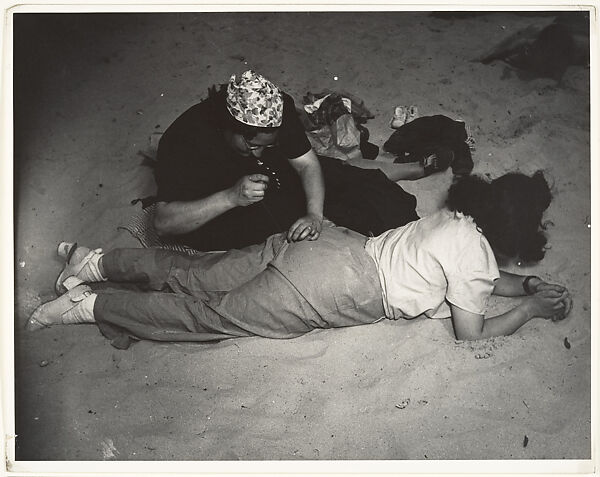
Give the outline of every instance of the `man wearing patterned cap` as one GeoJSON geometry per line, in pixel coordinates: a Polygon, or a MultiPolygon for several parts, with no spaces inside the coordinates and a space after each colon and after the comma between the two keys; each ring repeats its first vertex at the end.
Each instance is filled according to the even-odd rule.
{"type": "Polygon", "coordinates": [[[334,159],[317,157],[311,147],[296,111],[293,99],[261,75],[250,70],[238,76],[233,75],[228,84],[218,89],[212,88],[207,99],[184,112],[166,131],[159,143],[156,179],[158,188],[155,227],[159,235],[200,250],[225,250],[262,242],[272,234],[286,231],[289,241],[317,240],[321,232],[324,210],[327,218],[338,224],[363,232],[381,233],[385,229],[401,225],[415,218],[413,197],[406,194],[407,214],[394,214],[394,223],[373,226],[367,222],[376,215],[359,203],[349,207],[349,193],[343,199],[336,193],[335,180],[355,169],[365,174],[383,174],[347,166],[334,159]],[[364,231],[351,222],[359,218],[364,231]]]}

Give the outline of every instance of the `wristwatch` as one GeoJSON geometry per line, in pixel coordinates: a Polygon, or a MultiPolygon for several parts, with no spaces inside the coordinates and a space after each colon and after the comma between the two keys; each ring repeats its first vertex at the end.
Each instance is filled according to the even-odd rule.
{"type": "Polygon", "coordinates": [[[537,276],[532,275],[525,277],[525,278],[522,283],[523,288],[526,294],[528,295],[532,295],[536,292],[530,288],[529,283],[532,279],[538,279],[542,280],[537,276]]]}

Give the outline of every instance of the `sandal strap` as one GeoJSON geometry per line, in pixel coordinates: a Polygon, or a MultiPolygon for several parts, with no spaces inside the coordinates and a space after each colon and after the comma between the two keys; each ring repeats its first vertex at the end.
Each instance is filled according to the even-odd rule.
{"type": "Polygon", "coordinates": [[[85,282],[76,276],[72,276],[67,277],[62,283],[62,286],[68,290],[72,289],[81,284],[85,283],[85,282]]]}
{"type": "Polygon", "coordinates": [[[62,291],[69,290],[82,283],[85,283],[89,281],[96,282],[106,281],[107,279],[101,275],[98,269],[98,261],[102,253],[102,248],[97,248],[99,249],[90,250],[86,256],[78,263],[73,265],[67,264],[57,280],[56,287],[57,293],[61,293],[62,291]],[[84,274],[83,279],[80,275],[86,266],[88,266],[84,274]]]}

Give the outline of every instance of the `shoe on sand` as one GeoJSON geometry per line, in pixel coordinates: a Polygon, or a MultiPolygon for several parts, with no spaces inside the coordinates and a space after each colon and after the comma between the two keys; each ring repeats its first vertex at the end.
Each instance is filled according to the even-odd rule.
{"type": "Polygon", "coordinates": [[[390,121],[390,128],[394,129],[398,129],[406,123],[408,111],[408,108],[404,106],[396,106],[394,110],[394,114],[390,121]]]}
{"type": "Polygon", "coordinates": [[[418,107],[414,105],[410,105],[407,109],[407,112],[405,124],[410,122],[419,117],[418,108],[418,107]]]}
{"type": "Polygon", "coordinates": [[[100,271],[98,262],[102,255],[102,249],[98,249],[92,250],[86,247],[77,246],[77,243],[61,242],[58,247],[58,255],[64,258],[66,262],[65,266],[56,281],[55,290],[59,295],[83,283],[99,282],[107,280],[102,275],[100,271]]]}
{"type": "Polygon", "coordinates": [[[60,324],[90,323],[95,321],[93,313],[93,309],[96,296],[88,285],[80,285],[69,290],[61,296],[51,301],[41,305],[33,312],[26,324],[25,329],[29,331],[34,331],[54,325],[60,324]]]}
{"type": "Polygon", "coordinates": [[[418,107],[414,105],[408,106],[396,106],[394,110],[394,114],[390,121],[390,128],[394,129],[398,129],[408,122],[410,122],[419,117],[418,107]]]}

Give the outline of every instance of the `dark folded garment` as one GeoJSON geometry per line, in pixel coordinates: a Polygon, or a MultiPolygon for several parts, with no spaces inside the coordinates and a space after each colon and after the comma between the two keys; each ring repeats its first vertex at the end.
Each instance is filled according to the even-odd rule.
{"type": "Polygon", "coordinates": [[[340,160],[322,156],[318,156],[322,168],[326,186],[325,190],[326,194],[324,215],[335,223],[366,235],[378,235],[389,229],[400,227],[419,218],[416,212],[417,198],[406,191],[396,183],[390,180],[378,169],[364,169],[352,166],[340,160]]]}
{"type": "Polygon", "coordinates": [[[383,149],[398,156],[401,162],[417,162],[434,153],[450,150],[454,153],[454,160],[451,166],[453,173],[457,175],[468,174],[472,171],[474,165],[469,147],[467,143],[468,135],[466,131],[464,122],[454,120],[442,115],[436,115],[417,118],[397,129],[384,144],[383,149]]]}

